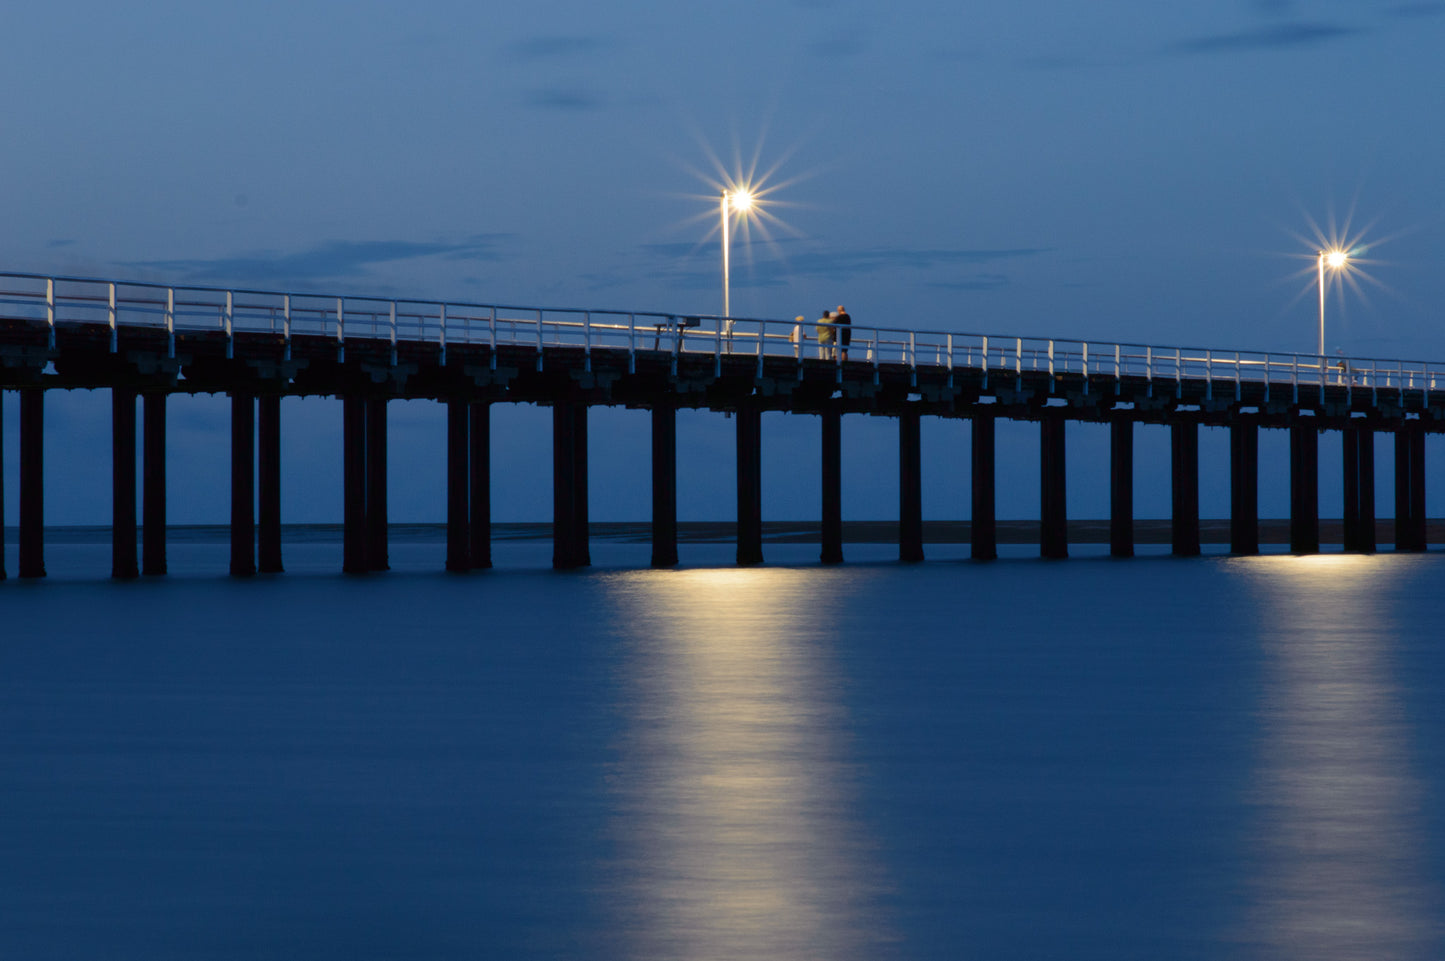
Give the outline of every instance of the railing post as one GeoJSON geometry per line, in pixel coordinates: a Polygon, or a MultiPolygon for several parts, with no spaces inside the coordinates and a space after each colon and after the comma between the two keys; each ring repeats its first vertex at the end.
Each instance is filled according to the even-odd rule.
{"type": "Polygon", "coordinates": [[[344,362],[344,314],[343,299],[339,297],[336,300],[337,334],[338,361],[344,362]]]}
{"type": "Polygon", "coordinates": [[[677,317],[673,316],[668,316],[673,330],[673,346],[670,367],[670,374],[675,377],[678,371],[679,359],[683,335],[681,327],[681,323],[677,317]]]}
{"type": "Polygon", "coordinates": [[[392,300],[389,306],[390,364],[395,367],[398,361],[397,350],[398,337],[397,324],[397,308],[396,301],[392,300]]]}
{"type": "Polygon", "coordinates": [[[496,308],[492,306],[489,310],[489,363],[490,369],[495,370],[497,367],[497,358],[496,353],[497,349],[496,332],[496,308]]]}
{"type": "Polygon", "coordinates": [[[584,372],[591,372],[591,334],[590,311],[584,311],[583,316],[584,342],[584,372]]]}
{"type": "MultiPolygon", "coordinates": [[[[174,287],[167,287],[167,300],[165,316],[165,323],[167,332],[168,350],[168,358],[175,358],[175,324],[174,287]]],[[[288,320],[288,350],[289,348],[289,318],[288,320]]]]}
{"type": "MultiPolygon", "coordinates": [[[[117,311],[116,306],[116,284],[112,281],[108,286],[108,322],[110,330],[110,353],[117,353],[118,345],[117,311]]],[[[228,345],[228,357],[230,356],[228,345]]]]}
{"type": "Polygon", "coordinates": [[[443,366],[446,364],[447,342],[447,319],[446,304],[444,303],[439,306],[439,338],[440,362],[443,366]]]}
{"type": "Polygon", "coordinates": [[[55,332],[56,328],[54,278],[47,278],[46,285],[47,318],[48,332],[48,348],[54,350],[56,343],[55,332]]]}
{"type": "Polygon", "coordinates": [[[231,359],[234,355],[233,313],[234,312],[233,291],[227,290],[224,312],[224,324],[227,341],[226,350],[227,359],[231,359]]]}
{"type": "Polygon", "coordinates": [[[629,313],[629,326],[628,349],[629,363],[628,370],[630,374],[635,372],[636,346],[635,342],[636,336],[635,314],[629,313]]]}

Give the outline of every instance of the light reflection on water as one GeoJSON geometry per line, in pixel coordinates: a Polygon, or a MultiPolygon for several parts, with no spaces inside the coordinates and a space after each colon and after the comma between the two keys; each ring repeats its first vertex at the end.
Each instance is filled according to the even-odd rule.
{"type": "Polygon", "coordinates": [[[634,958],[842,958],[875,956],[885,937],[875,905],[881,888],[863,835],[851,812],[856,772],[847,754],[846,725],[829,651],[829,581],[812,574],[782,570],[720,569],[620,574],[617,589],[626,646],[619,682],[625,730],[610,781],[617,798],[615,904],[625,955],[634,958]]]}
{"type": "Polygon", "coordinates": [[[1392,655],[1402,639],[1380,594],[1405,559],[1343,555],[1236,560],[1263,601],[1259,636],[1265,658],[1265,696],[1261,708],[1255,803],[1259,810],[1252,918],[1244,940],[1267,957],[1313,959],[1410,959],[1431,957],[1441,932],[1434,910],[1438,904],[1419,846],[1423,790],[1411,768],[1410,747],[1392,655]]]}

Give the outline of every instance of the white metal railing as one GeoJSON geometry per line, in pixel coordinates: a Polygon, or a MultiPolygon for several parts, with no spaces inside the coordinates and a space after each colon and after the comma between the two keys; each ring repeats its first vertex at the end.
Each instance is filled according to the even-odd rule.
{"type": "Polygon", "coordinates": [[[590,362],[597,351],[622,351],[634,370],[638,353],[670,354],[674,366],[681,355],[711,354],[719,371],[724,357],[752,357],[760,373],[766,358],[832,362],[840,368],[845,361],[908,369],[977,370],[989,377],[1034,373],[1102,379],[1143,378],[1162,391],[1191,380],[1206,382],[1211,393],[1227,389],[1237,397],[1245,384],[1287,385],[1292,389],[1341,385],[1371,388],[1439,389],[1445,362],[1430,362],[1070,340],[851,325],[848,345],[819,343],[817,322],[589,309],[563,309],[197,287],[0,272],[0,323],[25,323],[46,329],[53,345],[56,328],[83,323],[108,328],[115,351],[120,330],[146,327],[166,334],[172,352],[176,334],[191,331],[221,332],[232,342],[237,334],[272,334],[289,346],[293,336],[320,336],[334,340],[339,350],[356,341],[385,342],[394,352],[398,345],[434,344],[441,352],[454,345],[516,346],[533,349],[538,366],[549,348],[574,348],[590,362]]]}

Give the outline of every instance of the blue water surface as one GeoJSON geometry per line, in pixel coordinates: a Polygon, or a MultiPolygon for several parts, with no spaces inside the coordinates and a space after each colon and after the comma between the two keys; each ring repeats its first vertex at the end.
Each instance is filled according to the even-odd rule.
{"type": "Polygon", "coordinates": [[[549,543],[498,544],[496,569],[467,575],[440,574],[441,544],[393,544],[390,574],[341,577],[339,544],[289,546],[285,576],[228,579],[224,543],[173,544],[169,578],[109,582],[107,544],[66,544],[49,549],[45,581],[0,583],[0,958],[370,958],[1429,959],[1443,956],[1445,731],[1441,555],[1109,559],[1084,549],[1068,562],[1039,561],[1021,549],[993,564],[966,561],[967,547],[931,549],[927,564],[897,565],[886,546],[849,546],[849,565],[822,568],[809,545],[770,545],[764,568],[732,567],[730,545],[691,545],[682,570],[647,571],[647,545],[593,545],[593,570],[551,572],[549,543]]]}

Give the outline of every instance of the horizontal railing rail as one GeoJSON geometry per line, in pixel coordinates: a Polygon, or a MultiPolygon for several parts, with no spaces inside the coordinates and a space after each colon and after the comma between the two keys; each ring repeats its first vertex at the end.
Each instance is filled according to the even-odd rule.
{"type": "Polygon", "coordinates": [[[1035,374],[1103,379],[1139,378],[1159,385],[1203,380],[1211,393],[1232,389],[1237,397],[1245,385],[1287,385],[1294,389],[1338,385],[1435,391],[1445,363],[1123,343],[864,326],[835,327],[818,322],[598,309],[553,308],[220,288],[0,272],[0,321],[47,327],[53,345],[56,328],[97,324],[110,328],[113,350],[120,329],[147,328],[166,332],[173,353],[176,333],[222,331],[231,343],[237,333],[273,335],[288,345],[295,336],[329,337],[342,349],[348,340],[383,341],[392,345],[481,345],[533,348],[539,365],[548,349],[581,350],[589,363],[592,351],[623,351],[634,365],[638,353],[711,354],[720,365],[724,357],[754,356],[760,372],[766,358],[867,364],[877,368],[973,370],[989,376],[1035,374]]]}

